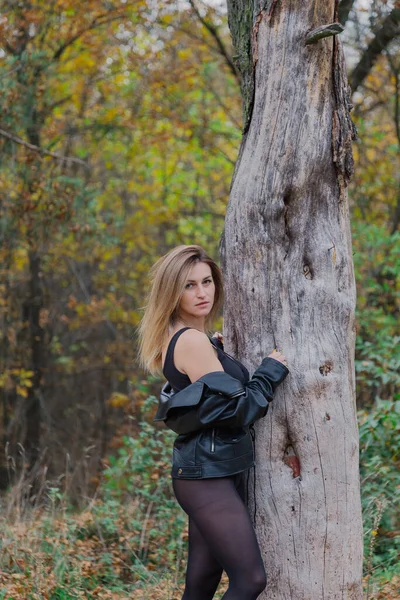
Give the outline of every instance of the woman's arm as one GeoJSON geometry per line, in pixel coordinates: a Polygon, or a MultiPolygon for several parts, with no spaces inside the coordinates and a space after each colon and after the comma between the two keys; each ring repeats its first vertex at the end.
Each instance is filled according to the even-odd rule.
{"type": "Polygon", "coordinates": [[[204,400],[198,405],[197,420],[199,429],[210,426],[220,426],[230,428],[243,427],[253,423],[267,414],[268,408],[273,399],[274,393],[279,384],[283,381],[289,372],[288,368],[279,361],[267,356],[256,370],[249,382],[243,385],[241,389],[230,394],[226,392],[220,394],[220,384],[218,380],[218,374],[209,374],[199,379],[208,386],[209,394],[204,396],[204,400]],[[216,386],[213,390],[213,380],[216,380],[216,386]]]}
{"type": "Polygon", "coordinates": [[[177,433],[187,433],[213,426],[232,428],[248,425],[265,416],[277,386],[282,382],[289,372],[283,363],[284,357],[282,353],[275,353],[264,359],[247,384],[243,384],[223,371],[220,361],[216,358],[208,337],[194,329],[191,336],[187,336],[182,344],[176,346],[175,365],[181,370],[187,373],[194,385],[180,392],[181,399],[177,404],[181,403],[180,407],[171,405],[165,420],[166,425],[177,433]],[[280,360],[271,357],[279,355],[280,360]],[[208,392],[204,391],[204,384],[208,392]]]}
{"type": "Polygon", "coordinates": [[[212,427],[238,428],[248,425],[265,416],[277,386],[283,381],[289,372],[286,366],[281,363],[269,357],[263,360],[248,383],[243,384],[237,379],[224,372],[212,372],[203,376],[191,385],[176,394],[163,389],[160,400],[159,409],[155,420],[163,420],[168,427],[179,434],[186,434],[212,427]]]}

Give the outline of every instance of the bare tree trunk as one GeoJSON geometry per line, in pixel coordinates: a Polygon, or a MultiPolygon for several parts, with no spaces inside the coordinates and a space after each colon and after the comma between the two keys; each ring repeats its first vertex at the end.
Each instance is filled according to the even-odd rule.
{"type": "MultiPolygon", "coordinates": [[[[254,97],[243,113],[249,116],[234,175],[221,247],[226,289],[225,315],[227,348],[253,369],[274,347],[285,352],[291,373],[279,390],[267,417],[256,425],[256,472],[252,506],[256,511],[256,529],[264,557],[269,583],[263,598],[300,600],[361,599],[362,531],[358,465],[358,434],[355,407],[354,345],[355,341],[355,289],[346,187],[352,171],[351,141],[355,134],[349,115],[349,92],[339,38],[331,36],[309,45],[304,42],[311,30],[337,21],[337,3],[333,0],[297,2],[290,0],[256,0],[251,27],[244,31],[249,18],[241,13],[253,7],[253,0],[228,0],[229,20],[239,64],[246,65],[239,52],[246,51],[245,34],[252,43],[254,97]]],[[[244,82],[251,80],[252,73],[241,73],[244,82]]]]}

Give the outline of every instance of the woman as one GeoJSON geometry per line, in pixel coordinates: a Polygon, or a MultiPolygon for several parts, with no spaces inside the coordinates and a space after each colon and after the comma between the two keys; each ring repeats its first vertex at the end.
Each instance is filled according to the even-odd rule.
{"type": "Polygon", "coordinates": [[[263,360],[251,379],[245,366],[224,352],[221,334],[217,333],[210,339],[205,332],[221,306],[223,293],[221,272],[216,264],[198,245],[176,247],[154,265],[151,291],[140,329],[140,356],[142,366],[154,374],[162,371],[168,381],[163,390],[156,420],[164,420],[167,425],[179,434],[174,445],[172,473],[174,494],[189,518],[189,548],[185,590],[182,600],[212,600],[224,569],[229,576],[229,587],[223,598],[227,600],[255,600],[266,587],[266,576],[258,544],[245,502],[244,474],[254,463],[254,452],[249,429],[255,420],[265,416],[274,391],[288,373],[283,353],[275,351],[263,360]]]}

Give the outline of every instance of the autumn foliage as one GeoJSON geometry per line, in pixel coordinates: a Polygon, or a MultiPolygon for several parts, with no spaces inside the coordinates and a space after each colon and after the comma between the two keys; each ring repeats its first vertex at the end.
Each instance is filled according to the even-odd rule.
{"type": "MultiPolygon", "coordinates": [[[[130,0],[108,1],[36,0],[21,2],[5,0],[0,9],[0,429],[0,489],[9,491],[4,501],[17,525],[3,529],[6,549],[2,556],[0,582],[10,598],[126,598],[128,588],[118,591],[116,580],[134,584],[130,538],[138,535],[127,514],[117,504],[112,519],[113,535],[106,540],[88,500],[100,492],[112,457],[126,446],[126,438],[140,439],[139,419],[148,397],[158,392],[160,381],[146,378],[136,365],[136,329],[144,301],[149,266],[173,245],[197,242],[217,258],[229,188],[241,137],[240,87],[223,3],[130,0]],[[68,586],[83,590],[73,597],[59,587],[61,569],[66,569],[68,586]],[[78,517],[69,516],[71,507],[86,507],[78,517]],[[36,521],[22,521],[34,509],[36,521]]],[[[379,399],[399,404],[400,340],[399,323],[400,209],[399,164],[400,66],[397,39],[377,59],[353,99],[359,141],[355,144],[356,172],[349,188],[358,297],[356,363],[359,407],[370,409],[379,399]]],[[[346,44],[356,52],[365,47],[393,7],[390,1],[369,8],[374,27],[363,32],[363,10],[351,20],[346,44]]],[[[178,598],[183,557],[173,554],[179,576],[147,577],[148,589],[129,587],[129,598],[178,598]]],[[[399,579],[395,578],[373,598],[395,598],[399,579]]],[[[184,527],[180,523],[174,539],[184,541],[184,527]]],[[[146,574],[158,565],[146,558],[146,574]]],[[[400,529],[398,517],[392,531],[400,529]]]]}

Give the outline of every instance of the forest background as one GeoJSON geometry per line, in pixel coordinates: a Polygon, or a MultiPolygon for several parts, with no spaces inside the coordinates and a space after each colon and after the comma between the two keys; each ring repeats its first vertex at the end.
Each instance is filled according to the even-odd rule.
{"type": "MultiPolygon", "coordinates": [[[[200,243],[216,258],[233,171],[241,139],[242,118],[239,79],[228,27],[225,1],[91,0],[78,4],[70,0],[2,1],[0,12],[0,466],[1,511],[0,599],[180,598],[187,536],[185,519],[171,492],[169,476],[171,433],[151,424],[162,380],[140,373],[136,360],[136,331],[147,288],[149,267],[162,254],[177,244],[200,243]]],[[[352,115],[360,137],[354,145],[356,169],[349,191],[358,300],[356,367],[361,449],[361,478],[365,533],[365,598],[400,598],[400,395],[400,332],[399,328],[400,218],[400,3],[389,0],[367,2],[342,0],[340,12],[354,107],[352,115]]]]}

